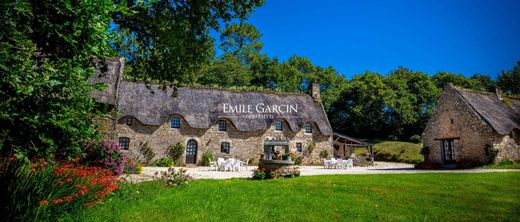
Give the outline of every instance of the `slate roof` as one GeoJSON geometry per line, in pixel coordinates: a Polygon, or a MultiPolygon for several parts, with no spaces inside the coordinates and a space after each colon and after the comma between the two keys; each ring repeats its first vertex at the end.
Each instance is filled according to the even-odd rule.
{"type": "Polygon", "coordinates": [[[321,103],[315,102],[311,95],[295,93],[278,93],[247,91],[242,92],[211,88],[196,88],[184,87],[178,88],[175,97],[172,88],[161,89],[159,85],[152,84],[148,85],[138,82],[123,81],[119,84],[118,102],[117,106],[120,113],[124,116],[133,116],[144,124],[151,125],[161,125],[172,115],[181,115],[190,126],[196,128],[208,128],[222,118],[228,118],[239,131],[252,131],[266,129],[272,125],[273,119],[257,118],[244,118],[244,115],[230,115],[222,112],[222,104],[251,104],[254,108],[258,103],[271,104],[293,104],[298,106],[298,112],[287,115],[273,113],[275,118],[285,119],[293,132],[298,132],[306,122],[314,122],[323,135],[333,135],[331,127],[321,103]]]}
{"type": "Polygon", "coordinates": [[[461,88],[451,85],[450,85],[476,112],[480,116],[498,133],[503,135],[508,134],[514,129],[520,129],[520,100],[512,98],[506,97],[506,101],[502,100],[494,93],[482,92],[461,88]]]}

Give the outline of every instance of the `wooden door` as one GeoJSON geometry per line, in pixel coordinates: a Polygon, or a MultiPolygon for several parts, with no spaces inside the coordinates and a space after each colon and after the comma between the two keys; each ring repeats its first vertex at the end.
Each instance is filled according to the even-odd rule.
{"type": "Polygon", "coordinates": [[[190,140],[187,142],[186,157],[186,164],[196,164],[197,156],[197,142],[194,140],[190,140]]]}

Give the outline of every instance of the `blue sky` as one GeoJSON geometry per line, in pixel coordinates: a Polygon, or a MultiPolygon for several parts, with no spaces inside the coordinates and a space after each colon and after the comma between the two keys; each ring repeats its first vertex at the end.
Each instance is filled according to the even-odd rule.
{"type": "Polygon", "coordinates": [[[387,0],[354,1],[266,0],[266,4],[259,8],[249,17],[248,22],[256,26],[263,35],[264,53],[285,60],[293,54],[305,56],[318,65],[335,67],[340,73],[348,77],[366,71],[373,71],[385,74],[399,66],[404,66],[414,70],[434,74],[439,70],[461,73],[468,76],[478,72],[495,78],[501,70],[510,70],[520,57],[520,0],[441,0],[437,1],[387,0]]]}

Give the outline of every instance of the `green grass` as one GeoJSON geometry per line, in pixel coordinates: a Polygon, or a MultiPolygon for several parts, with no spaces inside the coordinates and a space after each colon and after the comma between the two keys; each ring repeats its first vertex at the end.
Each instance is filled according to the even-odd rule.
{"type": "Polygon", "coordinates": [[[500,163],[482,166],[482,168],[489,169],[520,169],[520,164],[519,162],[511,161],[501,161],[500,163]]]}
{"type": "Polygon", "coordinates": [[[156,182],[149,182],[133,185],[132,195],[116,196],[104,205],[79,211],[65,216],[60,220],[71,221],[517,221],[520,216],[520,173],[472,173],[470,174],[415,174],[343,175],[312,176],[287,179],[260,181],[242,179],[222,180],[196,180],[187,187],[175,188],[167,188],[156,182]]]}
{"type": "MultiPolygon", "coordinates": [[[[422,149],[422,144],[418,144],[414,143],[397,141],[371,141],[374,145],[373,149],[374,149],[375,160],[378,161],[401,162],[408,163],[414,163],[412,164],[420,163],[424,161],[424,157],[420,153],[421,147],[422,149]]],[[[353,151],[358,155],[362,155],[367,152],[367,148],[358,148],[353,151]]]]}

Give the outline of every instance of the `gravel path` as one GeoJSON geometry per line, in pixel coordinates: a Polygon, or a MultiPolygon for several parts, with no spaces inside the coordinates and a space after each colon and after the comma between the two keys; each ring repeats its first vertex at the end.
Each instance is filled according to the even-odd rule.
{"type": "MultiPolygon", "coordinates": [[[[301,174],[303,176],[341,174],[402,174],[425,173],[475,173],[498,172],[520,172],[520,169],[471,169],[449,170],[421,170],[415,169],[413,164],[386,162],[376,162],[375,166],[365,167],[355,167],[351,169],[324,169],[323,166],[300,166],[301,174]]],[[[201,167],[187,168],[187,173],[196,179],[219,179],[242,178],[249,178],[252,174],[252,170],[256,169],[256,166],[251,166],[246,169],[243,169],[239,172],[209,171],[209,167],[201,167]]],[[[132,182],[139,182],[153,179],[156,172],[167,171],[167,167],[144,167],[141,175],[130,175],[126,177],[132,182]]]]}

